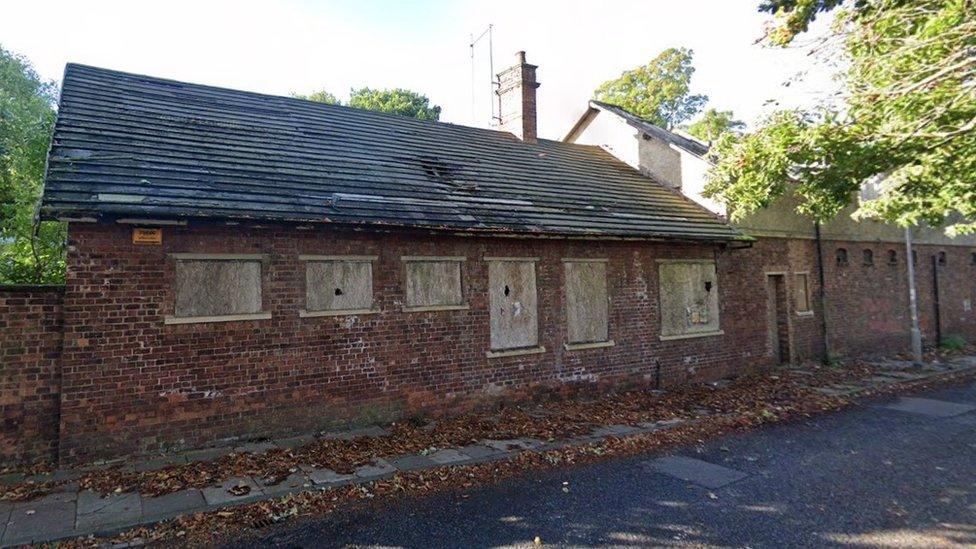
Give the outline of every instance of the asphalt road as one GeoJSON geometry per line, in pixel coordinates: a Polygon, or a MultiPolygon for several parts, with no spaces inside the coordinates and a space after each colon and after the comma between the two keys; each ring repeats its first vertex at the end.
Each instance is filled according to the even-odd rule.
{"type": "MultiPolygon", "coordinates": [[[[535,473],[483,488],[364,508],[336,516],[287,524],[233,545],[291,547],[457,547],[532,546],[537,535],[545,546],[671,546],[690,547],[878,546],[901,547],[976,546],[976,411],[935,403],[889,398],[851,410],[710,441],[700,446],[677,448],[667,454],[651,454],[558,471],[535,473]],[[910,411],[886,408],[898,405],[910,411]]],[[[914,395],[919,398],[976,406],[975,385],[914,395]]]]}

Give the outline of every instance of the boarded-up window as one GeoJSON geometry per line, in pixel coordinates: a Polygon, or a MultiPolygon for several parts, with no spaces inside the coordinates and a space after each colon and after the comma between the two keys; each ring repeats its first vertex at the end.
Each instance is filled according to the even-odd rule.
{"type": "Polygon", "coordinates": [[[402,258],[405,263],[406,279],[406,309],[458,308],[464,306],[464,301],[461,283],[461,262],[466,258],[460,257],[414,257],[406,256],[402,258]]]}
{"type": "Polygon", "coordinates": [[[187,254],[183,257],[176,257],[175,270],[175,306],[174,314],[175,318],[216,317],[253,314],[262,312],[261,263],[260,255],[251,260],[245,256],[231,256],[227,259],[221,259],[216,255],[211,258],[187,254]]]}
{"type": "Polygon", "coordinates": [[[490,341],[492,350],[532,347],[538,345],[538,327],[535,261],[516,258],[507,259],[487,259],[488,261],[490,305],[490,341]]]}
{"type": "Polygon", "coordinates": [[[673,261],[663,261],[659,264],[662,326],[661,335],[665,338],[714,333],[719,332],[719,314],[716,269],[713,261],[703,260],[673,261]]]}
{"type": "Polygon", "coordinates": [[[567,318],[567,335],[569,343],[584,343],[608,341],[608,317],[609,313],[606,268],[606,262],[602,260],[565,260],[565,287],[567,318]]]}
{"type": "Polygon", "coordinates": [[[374,256],[300,256],[306,263],[306,313],[333,313],[370,312],[373,304],[372,263],[374,256]]]}
{"type": "Polygon", "coordinates": [[[807,273],[797,273],[795,276],[795,290],[796,312],[800,313],[809,312],[811,309],[811,305],[809,283],[809,278],[807,273]]]}

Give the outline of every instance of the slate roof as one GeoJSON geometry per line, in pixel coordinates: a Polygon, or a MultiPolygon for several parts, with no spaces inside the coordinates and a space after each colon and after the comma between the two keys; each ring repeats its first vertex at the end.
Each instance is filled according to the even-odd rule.
{"type": "Polygon", "coordinates": [[[300,100],[166,80],[73,64],[67,65],[41,207],[43,218],[94,218],[213,219],[399,227],[461,231],[725,241],[742,238],[740,233],[691,201],[651,181],[600,148],[545,140],[528,145],[508,133],[415,119],[300,100]]]}

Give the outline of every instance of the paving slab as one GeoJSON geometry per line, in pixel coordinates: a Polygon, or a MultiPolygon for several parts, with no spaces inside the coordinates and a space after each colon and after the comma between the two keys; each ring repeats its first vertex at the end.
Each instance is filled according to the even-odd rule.
{"type": "Polygon", "coordinates": [[[14,545],[60,538],[72,535],[75,531],[76,499],[76,493],[62,493],[50,495],[35,501],[18,503],[14,505],[2,541],[3,546],[14,545]]]}
{"type": "Polygon", "coordinates": [[[99,529],[131,524],[142,516],[142,501],[139,493],[121,493],[102,496],[89,490],[84,490],[78,494],[77,506],[76,529],[80,532],[98,531],[99,529]]]}
{"type": "Polygon", "coordinates": [[[142,499],[143,518],[147,520],[164,520],[205,508],[207,504],[202,492],[197,489],[188,489],[156,497],[147,497],[142,499]]]}
{"type": "Polygon", "coordinates": [[[13,503],[8,502],[4,501],[0,501],[0,540],[2,540],[4,535],[5,530],[11,513],[14,506],[13,503]]]}
{"type": "Polygon", "coordinates": [[[454,464],[470,460],[471,456],[462,453],[455,449],[442,449],[429,455],[428,458],[436,464],[443,465],[454,464]]]}
{"type": "Polygon", "coordinates": [[[251,477],[245,477],[241,478],[233,478],[226,481],[219,486],[202,489],[203,495],[208,505],[223,505],[244,502],[260,498],[264,494],[251,477]],[[248,488],[247,493],[236,495],[227,490],[238,486],[245,486],[248,488]]]}
{"type": "Polygon", "coordinates": [[[719,488],[746,477],[746,473],[708,462],[682,456],[667,456],[644,463],[649,467],[660,473],[709,488],[719,488]]]}
{"type": "Polygon", "coordinates": [[[259,442],[250,442],[234,447],[233,451],[236,453],[243,453],[260,454],[277,447],[275,443],[270,441],[263,441],[259,442]]]}
{"type": "Polygon", "coordinates": [[[893,378],[900,379],[904,380],[915,379],[922,377],[921,373],[908,371],[898,370],[892,370],[890,371],[884,371],[879,373],[880,376],[888,377],[893,378]]]}
{"type": "Polygon", "coordinates": [[[421,455],[405,455],[392,460],[391,463],[396,469],[403,471],[410,471],[431,468],[439,465],[427,456],[421,455]]]}
{"type": "Polygon", "coordinates": [[[273,440],[278,447],[289,449],[300,447],[313,441],[315,437],[311,435],[301,435],[297,436],[273,440]]]}
{"type": "Polygon", "coordinates": [[[907,397],[902,397],[892,403],[880,406],[884,408],[936,417],[950,417],[963,414],[971,411],[976,410],[976,406],[945,401],[931,399],[907,397]]]}
{"type": "Polygon", "coordinates": [[[477,460],[489,459],[502,456],[512,452],[502,451],[497,448],[485,445],[477,444],[472,444],[459,448],[459,452],[468,456],[470,459],[477,460]]]}
{"type": "Polygon", "coordinates": [[[598,437],[617,436],[624,436],[638,432],[641,429],[627,425],[619,424],[621,425],[611,425],[598,427],[592,432],[592,436],[598,437]]]}
{"type": "Polygon", "coordinates": [[[188,462],[199,461],[207,461],[216,459],[230,453],[230,448],[205,448],[201,449],[188,451],[182,454],[188,462]]]}
{"type": "Polygon", "coordinates": [[[291,474],[279,483],[275,484],[269,482],[274,479],[260,478],[255,479],[258,485],[266,495],[280,495],[310,488],[314,482],[303,471],[298,471],[291,474]]]}
{"type": "Polygon", "coordinates": [[[348,474],[338,473],[330,469],[322,469],[308,468],[306,471],[310,479],[315,485],[322,486],[337,486],[352,483],[356,478],[354,474],[348,474]]]}
{"type": "Polygon", "coordinates": [[[377,426],[373,426],[363,428],[339,432],[324,433],[323,438],[339,439],[344,440],[352,440],[361,437],[377,437],[388,436],[389,432],[387,430],[377,426]]]}
{"type": "Polygon", "coordinates": [[[157,471],[172,466],[187,464],[187,457],[180,455],[168,456],[141,461],[131,466],[131,469],[136,472],[157,471]]]}
{"type": "Polygon", "coordinates": [[[484,445],[495,449],[501,452],[508,452],[522,450],[530,450],[540,446],[545,443],[539,439],[525,438],[519,438],[517,439],[491,440],[483,441],[484,445]]]}
{"type": "Polygon", "coordinates": [[[639,423],[639,426],[647,430],[654,431],[670,429],[686,423],[690,421],[682,418],[673,418],[675,419],[662,420],[651,422],[647,422],[639,423]]]}
{"type": "Polygon", "coordinates": [[[373,464],[360,467],[356,469],[356,476],[363,479],[375,480],[376,479],[390,476],[396,472],[396,468],[384,459],[378,458],[373,460],[373,464]]]}

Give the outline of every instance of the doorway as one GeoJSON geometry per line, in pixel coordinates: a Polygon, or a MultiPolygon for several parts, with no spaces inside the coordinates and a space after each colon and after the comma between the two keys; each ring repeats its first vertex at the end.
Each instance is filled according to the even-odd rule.
{"type": "Polygon", "coordinates": [[[769,273],[767,277],[767,322],[768,344],[777,364],[789,363],[791,359],[789,329],[789,322],[785,273],[769,273]]]}

